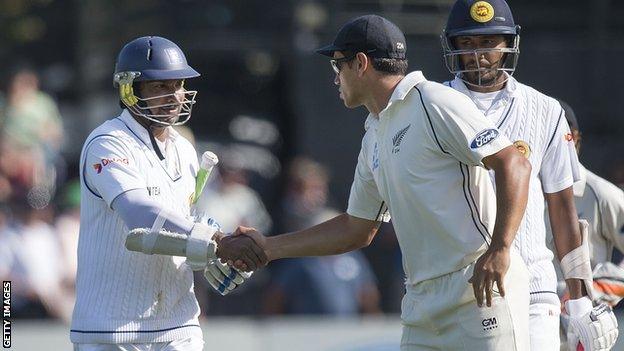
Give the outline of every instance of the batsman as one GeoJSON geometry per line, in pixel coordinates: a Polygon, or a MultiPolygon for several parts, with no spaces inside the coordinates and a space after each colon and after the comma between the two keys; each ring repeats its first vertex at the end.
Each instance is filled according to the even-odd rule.
{"type": "Polygon", "coordinates": [[[86,139],[80,156],[81,211],[75,305],[72,320],[70,337],[75,350],[177,350],[202,351],[204,342],[198,320],[200,311],[193,287],[193,270],[201,270],[210,284],[223,295],[244,282],[250,276],[222,264],[218,257],[242,250],[249,259],[245,261],[253,271],[257,262],[266,263],[266,255],[253,244],[241,249],[238,242],[225,240],[215,221],[198,206],[203,187],[218,159],[213,153],[205,152],[199,165],[196,151],[190,142],[174,130],[173,126],[184,124],[190,119],[197,92],[185,89],[185,81],[201,75],[187,63],[185,55],[176,44],[162,37],[151,36],[138,38],[125,45],[118,55],[114,75],[114,85],[118,90],[122,114],[98,126],[86,139]],[[128,234],[128,228],[136,228],[128,234]]]}

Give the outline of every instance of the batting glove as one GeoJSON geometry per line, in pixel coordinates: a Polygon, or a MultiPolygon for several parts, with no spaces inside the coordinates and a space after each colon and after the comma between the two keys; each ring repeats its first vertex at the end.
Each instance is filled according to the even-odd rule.
{"type": "Polygon", "coordinates": [[[603,304],[593,307],[591,300],[587,297],[575,300],[568,300],[565,305],[569,315],[569,322],[567,335],[568,341],[568,350],[573,351],[583,350],[586,351],[607,351],[611,349],[617,340],[618,334],[618,327],[617,320],[611,308],[607,305],[603,304]]]}
{"type": "Polygon", "coordinates": [[[204,271],[204,277],[215,290],[224,296],[231,292],[250,278],[253,272],[242,272],[223,263],[218,259],[209,264],[204,271]]]}

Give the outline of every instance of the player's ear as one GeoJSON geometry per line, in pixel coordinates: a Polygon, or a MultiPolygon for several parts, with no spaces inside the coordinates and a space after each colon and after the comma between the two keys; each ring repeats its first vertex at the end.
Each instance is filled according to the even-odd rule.
{"type": "Polygon", "coordinates": [[[368,68],[371,63],[370,57],[366,55],[366,54],[362,52],[358,52],[356,55],[356,59],[358,76],[360,76],[361,77],[368,68]]]}

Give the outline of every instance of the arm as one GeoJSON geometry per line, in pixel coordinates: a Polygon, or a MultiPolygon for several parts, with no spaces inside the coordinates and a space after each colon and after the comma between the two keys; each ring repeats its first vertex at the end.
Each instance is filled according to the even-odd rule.
{"type": "Polygon", "coordinates": [[[267,238],[266,247],[267,256],[270,261],[276,259],[292,257],[333,255],[355,250],[369,245],[377,232],[380,222],[353,217],[345,213],[323,223],[301,231],[267,238]]]}
{"type": "MultiPolygon", "coordinates": [[[[218,246],[223,247],[241,238],[237,234],[243,234],[252,238],[259,246],[264,248],[268,261],[284,258],[333,255],[355,250],[369,245],[376,233],[380,222],[359,218],[344,213],[332,219],[315,226],[299,231],[270,237],[266,237],[251,228],[239,227],[232,237],[225,237],[218,246]]],[[[224,260],[236,261],[235,250],[232,250],[232,256],[218,250],[217,255],[224,260]]]]}
{"type": "Polygon", "coordinates": [[[531,171],[531,165],[513,146],[509,146],[495,154],[484,158],[483,161],[484,165],[495,172],[497,213],[494,230],[490,247],[494,249],[503,248],[509,249],[514,239],[523,216],[527,204],[529,179],[531,171]]]}
{"type": "Polygon", "coordinates": [[[491,306],[493,284],[496,282],[501,296],[506,296],[503,284],[503,279],[509,267],[510,261],[510,249],[524,214],[528,197],[528,187],[531,170],[531,165],[513,146],[509,146],[483,159],[483,164],[495,172],[497,212],[492,241],[487,251],[477,260],[471,280],[478,305],[482,307],[484,292],[487,306],[491,306]]]}
{"type": "MultiPolygon", "coordinates": [[[[549,218],[551,225],[554,242],[559,262],[567,254],[581,245],[581,237],[576,210],[574,202],[572,187],[569,187],[561,191],[553,193],[545,193],[545,198],[547,202],[549,218]]],[[[566,283],[570,294],[570,299],[577,299],[588,294],[580,279],[566,279],[566,283]]]]}

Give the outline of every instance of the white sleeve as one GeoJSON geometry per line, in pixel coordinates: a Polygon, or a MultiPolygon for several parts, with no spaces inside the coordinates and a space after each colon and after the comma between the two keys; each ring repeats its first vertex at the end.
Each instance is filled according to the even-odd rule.
{"type": "Polygon", "coordinates": [[[603,233],[602,234],[606,240],[612,243],[619,251],[624,252],[624,192],[615,186],[614,185],[607,190],[604,197],[599,200],[601,215],[600,217],[602,221],[601,225],[603,233]]]}
{"type": "Polygon", "coordinates": [[[111,136],[101,136],[89,142],[84,153],[83,173],[85,182],[90,191],[95,195],[103,198],[110,207],[113,200],[119,195],[130,190],[142,188],[146,188],[146,181],[141,174],[129,148],[121,140],[111,136]]]}
{"type": "Polygon", "coordinates": [[[545,154],[541,164],[540,177],[542,184],[543,191],[546,193],[555,193],[572,186],[574,182],[580,180],[579,163],[575,148],[574,142],[571,136],[569,127],[563,111],[561,111],[554,131],[548,142],[545,154]]]}
{"type": "Polygon", "coordinates": [[[389,221],[389,216],[387,213],[387,206],[379,194],[373,175],[367,163],[365,155],[363,150],[361,150],[358,159],[353,182],[351,188],[348,204],[347,213],[352,216],[365,219],[377,221],[389,221]]]}
{"type": "Polygon", "coordinates": [[[163,217],[165,221],[161,227],[173,232],[189,234],[193,227],[194,223],[186,218],[182,215],[170,210],[164,208],[150,197],[145,187],[141,189],[136,189],[125,192],[116,197],[111,204],[111,208],[119,214],[128,228],[151,228],[159,216],[163,217]]]}
{"type": "Polygon", "coordinates": [[[449,94],[446,99],[435,97],[430,102],[425,95],[423,101],[430,121],[435,141],[444,153],[450,154],[462,163],[473,166],[483,166],[482,159],[498,152],[511,144],[508,138],[498,130],[494,124],[483,115],[469,98],[461,93],[453,91],[453,95],[449,94]]]}

